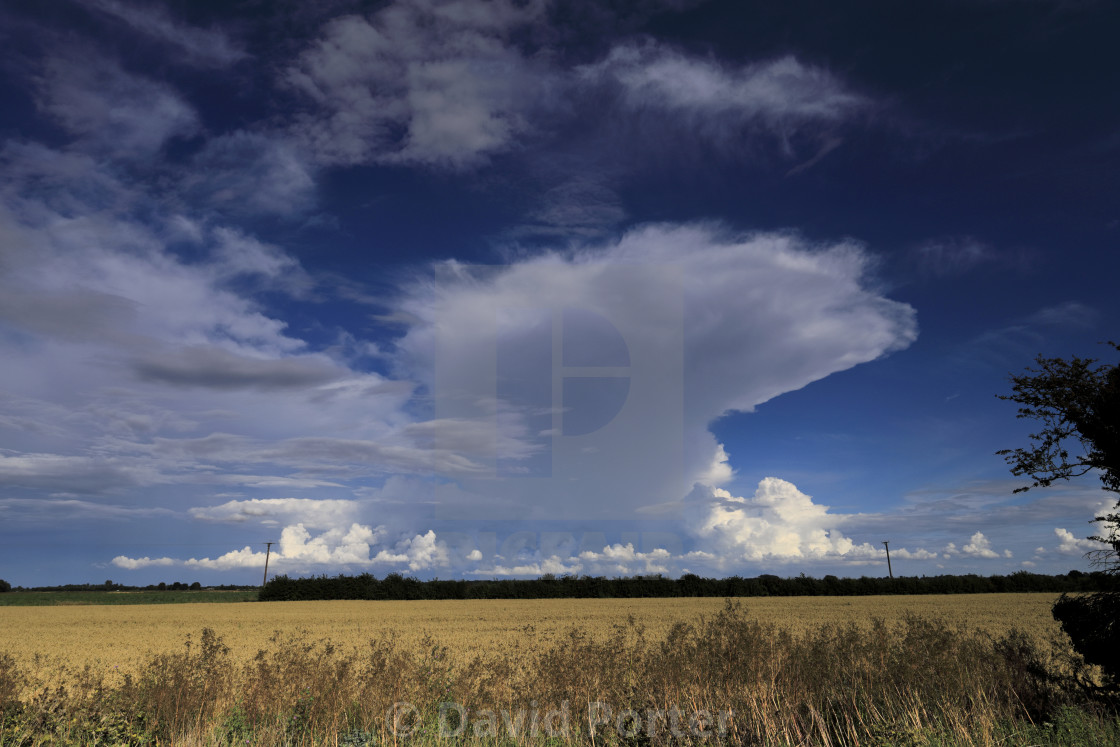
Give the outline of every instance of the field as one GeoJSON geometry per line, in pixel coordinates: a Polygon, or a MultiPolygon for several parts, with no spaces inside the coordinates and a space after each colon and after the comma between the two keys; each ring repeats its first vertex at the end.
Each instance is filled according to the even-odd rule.
{"type": "Polygon", "coordinates": [[[61,606],[84,605],[135,605],[246,602],[257,599],[257,590],[226,590],[174,591],[144,590],[140,591],[23,591],[0,594],[0,607],[13,606],[61,606]]]}
{"type": "MultiPolygon", "coordinates": [[[[603,638],[633,615],[652,637],[663,637],[676,622],[693,622],[722,610],[724,599],[676,599],[494,600],[460,601],[351,601],[177,605],[173,610],[151,605],[107,606],[24,607],[0,609],[0,648],[28,666],[36,654],[47,660],[61,659],[78,668],[88,664],[108,676],[137,671],[150,653],[179,649],[188,633],[196,635],[206,626],[222,638],[236,661],[249,661],[276,634],[298,634],[309,641],[328,639],[341,647],[363,647],[370,639],[393,635],[403,646],[415,646],[426,633],[448,645],[453,655],[468,658],[479,653],[505,651],[530,654],[557,641],[573,626],[580,626],[593,637],[603,638]]],[[[868,624],[874,615],[889,621],[900,621],[907,613],[941,619],[956,627],[966,627],[1002,634],[1015,627],[1043,638],[1058,629],[1049,612],[1054,594],[997,594],[989,595],[752,598],[741,601],[747,617],[795,631],[822,624],[868,624]]],[[[181,596],[190,592],[164,592],[181,596]]]]}
{"type": "Polygon", "coordinates": [[[1049,614],[1054,594],[749,598],[734,603],[718,599],[493,600],[424,602],[332,602],[0,607],[0,710],[8,703],[0,744],[181,744],[382,744],[410,732],[423,743],[497,736],[509,743],[540,743],[563,720],[565,741],[592,744],[681,739],[738,744],[1051,744],[1120,743],[1120,722],[1038,672],[1066,678],[1079,671],[1049,614]]]}

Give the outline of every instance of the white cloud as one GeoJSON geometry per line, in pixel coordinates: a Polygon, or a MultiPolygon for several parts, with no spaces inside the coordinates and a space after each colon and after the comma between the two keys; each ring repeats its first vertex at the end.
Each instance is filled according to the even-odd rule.
{"type": "Polygon", "coordinates": [[[975,337],[971,342],[973,355],[988,359],[1002,368],[1009,366],[1011,361],[1019,361],[1026,357],[1036,355],[1039,346],[1056,334],[1066,334],[1073,330],[1087,330],[1096,325],[1100,315],[1097,310],[1080,302],[1071,301],[1041,308],[1002,327],[989,330],[975,337]]]}
{"type": "Polygon", "coordinates": [[[0,485],[11,487],[27,487],[87,495],[105,492],[118,488],[150,484],[156,476],[134,460],[42,453],[19,453],[14,455],[0,454],[0,485]]]}
{"type": "Polygon", "coordinates": [[[157,558],[151,558],[146,556],[139,558],[129,558],[122,555],[113,558],[111,562],[114,566],[129,570],[135,570],[149,567],[172,566],[179,565],[180,561],[167,557],[157,558]]]}
{"type": "Polygon", "coordinates": [[[912,254],[920,270],[927,275],[939,277],[966,273],[978,265],[996,260],[996,254],[990,246],[971,236],[946,237],[926,242],[913,249],[912,254]]]}
{"type": "Polygon", "coordinates": [[[358,502],[350,500],[326,499],[275,498],[265,499],[232,500],[216,506],[191,508],[190,513],[193,518],[208,521],[231,523],[258,522],[266,523],[288,522],[297,523],[302,526],[320,529],[338,525],[353,520],[359,509],[358,502]]]}
{"type": "Polygon", "coordinates": [[[572,575],[581,573],[584,569],[583,565],[575,559],[564,560],[555,555],[544,559],[514,564],[504,564],[500,563],[468,571],[472,575],[483,577],[538,577],[546,574],[559,575],[572,575]]]}
{"type": "Polygon", "coordinates": [[[569,239],[574,236],[591,237],[601,236],[625,220],[627,215],[616,192],[602,181],[589,174],[582,174],[565,180],[559,184],[548,189],[537,199],[537,205],[526,216],[527,224],[507,232],[510,237],[555,235],[563,239],[569,239]]]}
{"type": "Polygon", "coordinates": [[[133,362],[132,367],[139,379],[172,385],[210,388],[222,390],[240,390],[254,388],[267,390],[304,389],[330,383],[347,375],[346,371],[322,356],[294,356],[282,358],[267,358],[239,355],[217,347],[200,345],[186,347],[171,351],[150,354],[133,362]]]}
{"type": "Polygon", "coordinates": [[[285,74],[286,82],[317,105],[295,131],[323,163],[350,164],[376,162],[415,163],[454,168],[470,166],[510,146],[513,138],[527,127],[523,114],[541,93],[529,71],[535,65],[509,42],[513,32],[538,18],[545,5],[541,2],[517,3],[507,0],[484,3],[473,0],[400,0],[366,17],[350,16],[334,19],[324,27],[322,36],[285,74]]]}
{"type": "MultiPolygon", "coordinates": [[[[24,240],[2,249],[6,267],[0,290],[34,301],[30,307],[0,305],[9,320],[36,334],[89,343],[107,343],[121,350],[210,343],[231,349],[276,355],[297,350],[304,344],[284,334],[285,323],[263,313],[253,301],[223,286],[235,272],[248,272],[249,267],[234,267],[223,254],[233,235],[221,232],[213,249],[217,262],[186,264],[167,251],[159,231],[126,219],[118,220],[92,212],[74,217],[57,213],[41,203],[20,202],[6,210],[0,204],[0,230],[22,236],[24,240]]],[[[254,268],[257,274],[273,268],[254,268]]]]}
{"type": "MultiPolygon", "coordinates": [[[[35,305],[0,305],[0,314],[33,344],[9,351],[6,385],[22,401],[89,414],[50,421],[66,424],[53,451],[27,452],[5,457],[0,474],[11,484],[46,486],[55,491],[121,490],[135,485],[236,486],[290,490],[348,486],[369,475],[435,474],[460,479],[463,489],[438,493],[441,509],[479,516],[480,506],[499,507],[503,517],[563,511],[631,516],[641,506],[678,502],[695,481],[718,486],[732,477],[728,456],[707,430],[708,422],[729,410],[748,410],[772,397],[910,344],[916,334],[912,309],[864,288],[867,256],[856,244],[812,245],[790,234],[731,236],[714,226],[651,226],[631,232],[614,243],[520,260],[476,278],[466,269],[441,286],[409,286],[397,300],[397,310],[414,321],[395,347],[397,368],[433,387],[432,329],[443,327],[457,343],[440,367],[468,368],[486,360],[484,321],[499,311],[531,308],[573,308],[616,321],[628,330],[632,380],[648,377],[644,395],[634,383],[629,396],[689,403],[670,429],[657,419],[637,424],[613,451],[580,450],[580,464],[548,485],[493,478],[493,455],[500,452],[516,467],[542,452],[530,412],[490,402],[501,418],[441,417],[418,422],[408,411],[413,384],[355,372],[327,355],[314,353],[230,281],[257,278],[264,288],[299,269],[290,256],[247,235],[180,217],[166,225],[207,249],[203,260],[187,264],[165,249],[163,229],[105,217],[63,218],[47,207],[16,202],[17,211],[0,212],[0,228],[31,237],[6,247],[9,270],[0,288],[31,297],[35,305]],[[650,438],[661,432],[676,440],[677,460],[650,460],[650,438]],[[681,368],[664,374],[659,366],[675,357],[681,368]],[[666,323],[681,330],[675,338],[666,337],[666,323]]],[[[444,566],[445,556],[434,535],[420,534],[401,546],[376,547],[350,531],[361,515],[320,516],[296,499],[249,500],[195,510],[196,518],[218,521],[249,520],[258,511],[289,530],[280,563],[397,563],[412,570],[444,566]]],[[[664,558],[604,558],[563,561],[589,568],[670,568],[664,558]]],[[[240,551],[191,561],[201,567],[232,568],[257,564],[259,552],[240,551]]],[[[833,526],[824,528],[833,552],[851,559],[854,552],[833,526]]],[[[809,532],[801,552],[817,553],[822,539],[809,532]]],[[[11,419],[28,420],[19,410],[6,410],[11,419]]]]}
{"type": "MultiPolygon", "coordinates": [[[[557,426],[546,414],[558,403],[518,404],[512,396],[495,401],[495,350],[531,350],[533,345],[542,315],[566,309],[606,320],[621,332],[630,359],[626,409],[591,439],[559,438],[551,441],[552,480],[495,479],[466,486],[466,492],[491,498],[520,495],[526,511],[569,511],[573,515],[625,515],[639,507],[681,500],[695,482],[720,485],[732,476],[726,454],[707,429],[710,422],[729,411],[746,411],[781,394],[909,345],[917,335],[913,308],[884,298],[864,286],[868,256],[855,244],[814,245],[788,234],[731,235],[711,225],[655,225],[633,230],[614,243],[518,260],[504,267],[470,268],[450,263],[437,269],[439,281],[407,287],[396,308],[414,321],[396,347],[401,368],[425,384],[456,417],[503,428],[489,439],[541,433],[557,426]]],[[[590,333],[580,341],[593,357],[613,355],[610,341],[590,333]]],[[[491,447],[490,465],[498,453],[530,465],[533,451],[513,453],[491,447]]],[[[553,375],[547,360],[525,362],[546,377],[553,375]]],[[[436,444],[454,434],[435,428],[436,444]]]]}
{"type": "Polygon", "coordinates": [[[230,40],[227,35],[217,29],[203,29],[180,22],[170,17],[165,8],[152,4],[135,4],[112,0],[91,0],[85,5],[95,8],[124,22],[133,29],[156,40],[167,50],[176,52],[182,61],[202,67],[223,67],[232,65],[248,55],[230,40]]]}
{"type": "Polygon", "coordinates": [[[685,505],[689,531],[705,542],[704,547],[727,561],[744,561],[834,558],[871,559],[886,553],[868,543],[856,544],[837,529],[850,517],[828,513],[828,507],[814,503],[811,497],[800,492],[792,483],[769,476],[761,481],[752,498],[734,497],[726,490],[698,485],[685,505]]]}
{"type": "Polygon", "coordinates": [[[868,99],[850,90],[829,71],[803,63],[792,55],[733,68],[711,60],[694,58],[652,41],[615,47],[604,60],[578,69],[581,79],[588,85],[610,84],[619,88],[622,103],[633,115],[675,119],[694,135],[700,135],[724,147],[741,147],[744,129],[777,135],[788,150],[790,138],[805,127],[834,125],[850,119],[872,104],[868,99]]]}
{"type": "MultiPolygon", "coordinates": [[[[311,282],[293,256],[240,230],[197,217],[161,212],[142,222],[129,212],[144,201],[95,159],[39,147],[6,147],[3,152],[5,168],[0,184],[0,323],[3,327],[4,393],[0,403],[0,421],[9,451],[0,457],[0,483],[77,494],[113,492],[154,484],[237,485],[291,489],[340,485],[334,474],[294,474],[293,462],[314,463],[293,450],[311,444],[330,450],[314,437],[347,435],[346,444],[373,442],[382,456],[366,451],[380,474],[404,464],[418,471],[442,460],[424,449],[424,433],[409,434],[414,419],[403,412],[413,385],[353,370],[336,352],[311,352],[304,341],[288,333],[286,323],[256,300],[267,292],[303,298],[311,282]],[[191,450],[205,437],[232,429],[240,431],[221,472],[201,460],[223,456],[191,450]],[[313,439],[263,456],[243,455],[240,462],[271,465],[269,470],[241,471],[236,452],[300,437],[313,439]],[[172,248],[190,244],[187,260],[172,248]],[[118,209],[103,209],[106,198],[118,209]]],[[[447,461],[470,462],[455,453],[447,461]]]]}
{"type": "Polygon", "coordinates": [[[901,559],[924,560],[930,560],[938,557],[938,553],[921,548],[914,551],[909,550],[906,548],[900,548],[897,550],[893,550],[892,555],[901,559]]]}
{"type": "MultiPolygon", "coordinates": [[[[873,102],[850,89],[833,73],[789,56],[738,66],[692,57],[655,42],[617,45],[598,62],[565,69],[556,63],[565,56],[547,45],[531,48],[523,39],[549,39],[551,30],[532,36],[547,23],[547,2],[518,3],[511,0],[398,0],[369,15],[349,15],[328,21],[320,35],[281,76],[281,82],[304,97],[307,107],[289,131],[319,163],[348,165],[372,163],[420,165],[454,169],[477,167],[497,154],[524,148],[528,141],[577,122],[594,123],[619,118],[596,131],[665,132],[678,149],[684,137],[732,151],[750,150],[760,134],[792,158],[804,145],[814,155],[796,168],[807,169],[843,142],[827,132],[860,116],[873,102]]],[[[616,197],[590,176],[566,177],[529,212],[528,223],[511,235],[599,235],[626,215],[616,197]]]]}
{"type": "Polygon", "coordinates": [[[970,538],[968,543],[958,550],[956,543],[950,543],[943,549],[943,556],[947,558],[962,555],[969,557],[982,559],[1011,558],[1012,554],[1010,550],[1005,550],[998,552],[992,548],[990,540],[981,532],[977,531],[970,538]]]}
{"type": "MultiPolygon", "coordinates": [[[[447,546],[432,531],[403,538],[391,545],[384,545],[385,530],[354,522],[346,526],[334,526],[314,535],[301,523],[284,526],[275,550],[268,557],[270,571],[278,573],[303,573],[320,571],[327,568],[333,569],[378,567],[388,570],[406,570],[413,572],[450,567],[451,562],[447,546]]],[[[137,569],[154,565],[164,566],[181,565],[185,567],[214,570],[257,569],[264,567],[266,552],[246,547],[212,558],[208,557],[179,560],[171,558],[131,558],[119,555],[111,562],[120,568],[137,569]]]]}
{"type": "Polygon", "coordinates": [[[1082,303],[1074,301],[1070,301],[1040,309],[1029,316],[1027,320],[1030,324],[1068,329],[1073,328],[1081,328],[1086,329],[1094,327],[1100,317],[1098,311],[1082,303]]]}
{"type": "Polygon", "coordinates": [[[250,568],[263,568],[266,557],[266,552],[255,552],[247,546],[241,549],[229,552],[215,559],[205,558],[200,559],[192,558],[181,562],[186,567],[225,571],[250,568]]]}
{"type": "Polygon", "coordinates": [[[976,557],[989,558],[994,558],[999,557],[998,553],[991,549],[989,540],[980,532],[976,532],[970,539],[969,543],[961,549],[964,554],[976,557]]]}
{"type": "Polygon", "coordinates": [[[1099,542],[1085,538],[1077,538],[1069,531],[1063,528],[1056,528],[1053,530],[1059,541],[1058,551],[1064,553],[1082,555],[1088,552],[1099,551],[1107,546],[1099,542]]]}
{"type": "MultiPolygon", "coordinates": [[[[151,518],[172,518],[177,513],[162,507],[109,504],[75,498],[70,493],[52,493],[49,498],[40,497],[30,498],[0,498],[0,518],[6,526],[13,527],[23,524],[38,524],[56,526],[65,522],[84,522],[113,520],[127,522],[151,518]]],[[[87,494],[94,491],[86,489],[80,492],[87,494]]]]}
{"type": "MultiPolygon", "coordinates": [[[[102,158],[154,160],[169,139],[199,131],[195,113],[174,90],[95,58],[85,68],[68,58],[54,58],[40,84],[40,104],[75,138],[67,150],[24,145],[6,147],[0,225],[5,273],[0,280],[0,318],[21,340],[5,352],[6,386],[19,401],[68,412],[45,448],[30,449],[33,419],[11,409],[0,414],[24,435],[0,465],[0,480],[69,493],[160,484],[298,489],[347,486],[369,475],[433,474],[462,480],[452,499],[469,515],[481,501],[530,513],[607,511],[626,516],[642,506],[678,502],[695,482],[720,486],[733,476],[728,456],[707,429],[709,422],[906,346],[917,337],[913,308],[886,299],[867,286],[868,254],[850,241],[818,246],[790,234],[731,235],[715,225],[648,226],[604,244],[517,260],[478,278],[466,269],[450,283],[403,288],[393,311],[411,320],[388,361],[405,381],[355,371],[334,352],[316,352],[261,300],[267,291],[307,300],[311,281],[291,254],[208,216],[158,208],[102,158]],[[492,477],[496,453],[514,473],[544,453],[541,434],[564,433],[540,417],[572,410],[552,403],[537,411],[489,397],[491,418],[467,415],[416,420],[412,378],[436,390],[437,368],[472,367],[492,356],[481,321],[512,309],[509,344],[520,335],[518,309],[543,307],[596,314],[626,326],[632,371],[628,402],[676,401],[677,419],[636,421],[614,452],[581,449],[579,463],[544,488],[492,477]],[[430,344],[438,327],[458,341],[437,367],[430,344]],[[657,432],[679,451],[672,459],[649,458],[657,432]]],[[[326,163],[417,162],[462,168],[507,148],[526,130],[528,75],[552,75],[526,60],[511,39],[543,11],[538,3],[409,0],[371,15],[336,19],[286,76],[320,108],[301,124],[302,142],[326,163]]],[[[612,57],[609,74],[637,98],[653,89],[673,111],[719,109],[711,92],[691,99],[674,87],[673,76],[699,76],[724,94],[734,89],[733,116],[779,132],[783,122],[831,121],[859,105],[828,75],[790,60],[731,71],[648,48],[646,72],[612,57]],[[770,89],[776,80],[790,84],[781,102],[770,89]]],[[[377,548],[360,518],[337,504],[289,499],[232,500],[221,506],[194,509],[195,518],[216,521],[268,520],[286,526],[279,563],[402,563],[412,570],[446,565],[446,551],[431,532],[377,548]]],[[[248,212],[304,211],[312,202],[313,174],[299,145],[276,135],[239,131],[211,139],[190,161],[183,191],[210,206],[240,205],[248,212]]],[[[545,199],[544,223],[592,226],[617,221],[620,209],[599,182],[581,181],[545,199]]],[[[105,0],[100,7],[155,38],[178,27],[168,16],[105,0]]],[[[625,543],[572,563],[591,568],[663,568],[665,557],[625,556],[625,543]]],[[[187,562],[228,569],[258,562],[260,554],[247,549],[187,562]]],[[[184,45],[222,59],[221,42],[187,33],[184,45]]]]}
{"type": "Polygon", "coordinates": [[[150,158],[172,137],[191,135],[200,126],[195,111],[181,96],[167,85],[124,71],[118,65],[92,53],[47,59],[41,80],[38,101],[40,108],[51,116],[68,131],[78,137],[77,144],[83,150],[112,156],[127,161],[138,161],[150,158]]]}
{"type": "Polygon", "coordinates": [[[606,546],[600,552],[584,551],[578,557],[581,564],[592,575],[621,576],[652,574],[670,574],[673,558],[667,550],[660,548],[647,552],[637,552],[631,542],[625,545],[617,544],[606,546]]]}
{"type": "Polygon", "coordinates": [[[371,559],[373,563],[399,565],[403,563],[412,571],[419,571],[450,566],[450,560],[448,550],[445,544],[438,540],[434,531],[430,530],[424,534],[418,534],[411,538],[403,540],[397,544],[393,550],[383,550],[371,559]]]}
{"type": "Polygon", "coordinates": [[[205,485],[209,484],[232,485],[263,489],[312,489],[316,488],[345,487],[340,483],[320,479],[292,477],[269,475],[260,475],[228,473],[218,475],[202,474],[188,474],[183,476],[177,481],[205,485]]]}
{"type": "Polygon", "coordinates": [[[302,524],[291,525],[284,528],[280,536],[278,559],[303,561],[318,564],[328,564],[345,565],[356,563],[364,563],[369,561],[370,547],[377,535],[371,527],[353,523],[344,531],[340,529],[330,529],[317,536],[313,537],[302,524]]]}
{"type": "MultiPolygon", "coordinates": [[[[155,438],[150,446],[142,450],[166,459],[183,460],[205,459],[212,463],[231,464],[278,464],[311,470],[334,465],[351,469],[351,478],[363,474],[435,474],[466,477],[490,474],[480,459],[487,456],[485,439],[490,433],[484,424],[471,421],[451,421],[440,420],[405,425],[397,430],[375,422],[365,424],[381,431],[374,439],[346,439],[321,436],[284,438],[250,439],[229,434],[214,433],[201,438],[155,438]],[[447,443],[432,444],[431,431],[437,428],[446,428],[449,434],[447,443]]],[[[499,444],[508,443],[510,454],[527,453],[529,447],[514,438],[500,439],[499,444]]],[[[267,485],[259,476],[239,475],[238,482],[252,481],[257,486],[267,485]]],[[[321,483],[307,482],[302,486],[307,487],[321,483]]],[[[275,487],[291,483],[277,481],[275,487]]],[[[298,381],[291,386],[298,389],[298,381]]]]}
{"type": "Polygon", "coordinates": [[[187,192],[224,213],[233,214],[271,214],[283,216],[301,215],[315,206],[317,188],[314,171],[309,162],[311,157],[280,136],[242,130],[210,138],[193,159],[188,173],[184,175],[184,187],[187,192]]]}

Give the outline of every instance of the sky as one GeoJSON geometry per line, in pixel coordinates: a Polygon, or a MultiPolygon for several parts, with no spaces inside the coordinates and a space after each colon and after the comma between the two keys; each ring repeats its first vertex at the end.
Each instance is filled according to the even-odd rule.
{"type": "Polygon", "coordinates": [[[996,450],[1026,446],[1031,427],[1000,394],[1041,355],[1115,360],[1120,264],[1120,49],[1114,43],[1120,8],[1091,0],[789,0],[458,0],[167,2],[63,0],[0,8],[0,578],[23,587],[77,582],[260,584],[267,549],[270,572],[294,576],[364,572],[462,579],[555,575],[886,576],[886,540],[895,575],[1089,571],[1091,519],[1114,502],[1093,477],[1023,493],[996,450]]]}

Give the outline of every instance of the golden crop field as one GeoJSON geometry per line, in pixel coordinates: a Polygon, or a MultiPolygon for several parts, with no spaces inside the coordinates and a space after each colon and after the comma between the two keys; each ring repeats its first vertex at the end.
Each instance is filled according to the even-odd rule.
{"type": "Polygon", "coordinates": [[[917,743],[915,739],[960,747],[1039,744],[1048,719],[1061,718],[1093,744],[1120,744],[1120,718],[1095,711],[1079,686],[1099,676],[1075,657],[1050,616],[1054,593],[935,596],[433,601],[340,601],[208,604],[0,607],[0,710],[0,744],[88,744],[95,734],[106,743],[218,745],[273,744],[389,744],[407,734],[423,747],[463,732],[481,738],[505,736],[526,747],[544,745],[557,733],[571,745],[619,744],[626,735],[677,736],[682,724],[705,741],[715,729],[732,745],[917,743]]]}
{"type": "MultiPolygon", "coordinates": [[[[230,647],[233,659],[247,661],[277,633],[310,641],[327,639],[345,649],[359,649],[373,639],[391,635],[406,650],[427,635],[450,648],[452,657],[466,659],[483,653],[530,653],[551,645],[574,626],[594,637],[605,637],[632,615],[652,639],[659,639],[678,621],[694,622],[718,612],[726,602],[719,598],[663,599],[493,600],[449,601],[328,601],[263,603],[100,606],[0,607],[0,650],[30,668],[90,666],[112,681],[125,672],[135,672],[151,653],[181,651],[188,633],[196,639],[204,626],[212,629],[230,647]]],[[[749,598],[741,599],[746,616],[796,631],[825,624],[867,624],[876,616],[891,623],[910,613],[943,620],[950,625],[1001,634],[1014,627],[1040,637],[1058,629],[1049,612],[1055,594],[1025,594],[749,598]]]]}

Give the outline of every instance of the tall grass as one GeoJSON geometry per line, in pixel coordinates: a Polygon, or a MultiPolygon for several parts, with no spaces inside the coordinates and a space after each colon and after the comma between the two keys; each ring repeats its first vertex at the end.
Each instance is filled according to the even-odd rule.
{"type": "Polygon", "coordinates": [[[140,672],[110,686],[88,669],[24,673],[10,657],[0,655],[0,744],[340,745],[477,743],[498,744],[578,743],[587,745],[697,743],[743,745],[979,745],[1120,743],[1120,723],[1110,708],[1069,684],[1085,667],[1061,641],[1039,641],[1014,632],[1001,638],[949,627],[935,620],[909,617],[896,624],[821,626],[798,634],[750,619],[737,603],[729,603],[721,613],[695,624],[681,624],[654,640],[635,619],[596,639],[575,627],[558,643],[520,653],[456,652],[431,636],[407,649],[391,637],[375,638],[362,648],[343,649],[326,640],[278,634],[249,663],[234,663],[221,639],[207,628],[175,653],[153,654],[140,672]]]}

